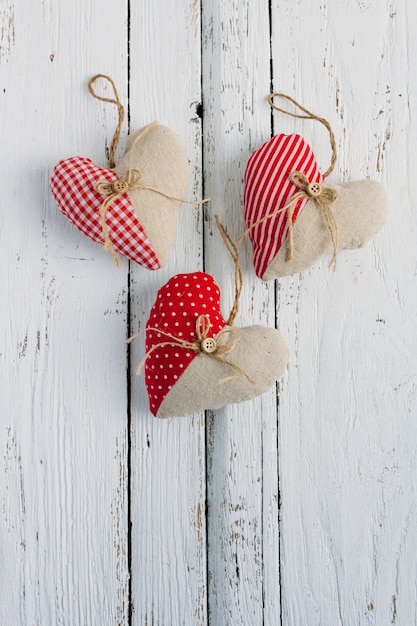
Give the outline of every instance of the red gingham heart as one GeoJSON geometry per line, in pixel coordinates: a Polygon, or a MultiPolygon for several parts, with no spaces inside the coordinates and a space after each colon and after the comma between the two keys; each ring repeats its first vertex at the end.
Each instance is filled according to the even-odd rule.
{"type": "MultiPolygon", "coordinates": [[[[252,154],[247,163],[244,180],[244,218],[248,228],[262,218],[287,205],[291,198],[298,190],[289,178],[290,174],[295,171],[304,173],[310,182],[321,183],[324,179],[318,168],[313,151],[301,136],[296,134],[289,135],[279,134],[262,145],[252,154]]],[[[266,269],[278,252],[288,234],[288,215],[286,210],[277,215],[253,227],[249,233],[253,246],[254,255],[253,259],[256,275],[262,277],[266,269]]],[[[292,222],[296,221],[309,198],[299,200],[293,207],[292,222]]]]}
{"type": "MultiPolygon", "coordinates": [[[[50,183],[52,194],[60,210],[75,227],[94,241],[103,244],[104,240],[100,216],[100,207],[103,202],[103,196],[92,188],[95,183],[100,180],[114,182],[119,178],[114,170],[96,166],[90,159],[81,157],[73,157],[59,161],[55,168],[50,183]]],[[[109,206],[106,213],[106,220],[111,241],[115,251],[150,270],[160,269],[160,264],[150,244],[149,240],[136,215],[127,193],[117,197],[109,206]]]]}

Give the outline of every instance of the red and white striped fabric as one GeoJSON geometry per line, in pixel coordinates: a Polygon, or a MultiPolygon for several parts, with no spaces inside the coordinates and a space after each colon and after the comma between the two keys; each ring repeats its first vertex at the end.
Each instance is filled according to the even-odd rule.
{"type": "MultiPolygon", "coordinates": [[[[75,227],[94,241],[103,244],[104,240],[100,215],[100,208],[104,199],[103,195],[94,190],[93,184],[100,180],[115,181],[119,178],[114,170],[96,166],[90,159],[81,157],[73,157],[59,161],[55,168],[50,183],[51,192],[60,210],[75,227]]],[[[136,215],[127,193],[116,198],[107,209],[106,218],[110,238],[115,251],[137,263],[149,269],[155,270],[160,268],[160,264],[147,236],[136,215]]]]}
{"type": "MultiPolygon", "coordinates": [[[[250,156],[246,167],[244,181],[244,218],[248,228],[263,217],[287,205],[291,198],[298,190],[288,177],[292,172],[297,171],[304,173],[310,182],[322,183],[323,177],[318,168],[313,151],[301,136],[296,134],[288,135],[280,134],[265,143],[250,156]]],[[[288,219],[287,210],[254,227],[249,234],[254,250],[254,265],[257,276],[262,277],[269,265],[275,257],[286,238],[288,233],[288,219]]],[[[292,219],[294,223],[308,200],[302,198],[293,208],[292,219]]]]}
{"type": "Polygon", "coordinates": [[[145,381],[148,392],[151,412],[155,417],[161,404],[165,397],[197,355],[195,351],[180,346],[166,345],[158,345],[171,341],[164,333],[168,333],[181,341],[192,343],[197,340],[196,327],[196,320],[201,315],[208,315],[210,322],[210,327],[207,337],[214,337],[225,327],[226,323],[222,316],[220,309],[220,291],[212,276],[203,272],[197,272],[186,274],[178,274],[171,278],[159,291],[155,302],[151,310],[147,326],[148,330],[146,334],[146,352],[152,351],[145,360],[145,381]]]}

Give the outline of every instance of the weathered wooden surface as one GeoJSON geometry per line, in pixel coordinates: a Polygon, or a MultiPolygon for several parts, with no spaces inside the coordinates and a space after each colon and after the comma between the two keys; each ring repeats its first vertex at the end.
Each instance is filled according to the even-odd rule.
{"type": "MultiPolygon", "coordinates": [[[[135,375],[136,365],[143,357],[144,337],[133,344],[131,382],[132,387],[131,440],[132,584],[133,624],[206,624],[205,455],[204,414],[187,419],[156,420],[150,413],[143,378],[135,375]]],[[[131,3],[131,117],[132,131],[155,118],[178,133],[183,139],[189,155],[192,175],[187,195],[188,200],[201,200],[201,121],[197,114],[200,98],[200,6],[191,0],[181,0],[174,3],[165,0],[157,3],[143,2],[131,3]]],[[[178,225],[176,242],[169,264],[160,271],[151,273],[142,268],[131,267],[132,332],[144,328],[158,289],[174,274],[202,269],[202,210],[200,206],[184,205],[178,225]]]]}
{"type": "Polygon", "coordinates": [[[49,192],[49,176],[57,159],[78,154],[87,155],[105,166],[104,146],[115,119],[114,110],[105,109],[88,95],[85,82],[100,69],[117,76],[122,98],[126,98],[127,71],[126,10],[120,5],[117,23],[113,17],[114,3],[24,3],[2,2],[1,89],[1,285],[1,459],[1,587],[0,624],[83,624],[126,623],[129,608],[127,548],[127,497],[126,352],[125,345],[127,302],[126,269],[115,273],[112,260],[74,230],[57,211],[49,192]],[[112,33],[110,45],[102,45],[107,33],[112,33]]]}
{"type": "Polygon", "coordinates": [[[2,466],[0,477],[0,625],[262,626],[409,625],[417,623],[417,455],[417,219],[415,209],[417,79],[412,65],[416,52],[417,9],[412,3],[393,0],[346,0],[336,3],[300,0],[138,2],[22,2],[0,2],[1,226],[0,442],[2,466]],[[265,98],[272,84],[330,121],[337,139],[339,156],[332,181],[372,178],[382,181],[389,194],[390,213],[386,226],[365,249],[339,254],[337,273],[330,273],[325,260],[300,275],[265,284],[254,276],[249,242],[240,247],[245,282],[236,325],[277,324],[291,349],[290,367],[277,388],[250,402],[187,418],[156,421],[148,411],[143,379],[135,377],[135,367],[143,354],[143,336],[126,349],[126,336],[143,328],[158,289],[174,273],[206,269],[222,287],[222,312],[227,315],[233,300],[233,265],[213,222],[217,212],[234,238],[242,231],[242,178],[248,155],[275,132],[300,132],[312,145],[322,170],[326,168],[331,151],[322,125],[270,113],[265,98]],[[110,256],[73,229],[57,211],[48,189],[50,172],[58,158],[80,154],[106,166],[105,153],[117,119],[113,107],[91,99],[85,86],[97,71],[112,75],[129,110],[119,150],[121,155],[126,134],[155,119],[177,131],[187,148],[192,172],[187,199],[213,198],[205,208],[184,204],[169,265],[156,273],[124,262],[116,271],[110,256]]]}

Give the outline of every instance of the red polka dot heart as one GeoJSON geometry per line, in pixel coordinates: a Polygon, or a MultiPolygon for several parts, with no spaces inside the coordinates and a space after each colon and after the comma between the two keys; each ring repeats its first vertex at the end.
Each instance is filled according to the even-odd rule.
{"type": "MultiPolygon", "coordinates": [[[[213,337],[225,327],[226,323],[220,312],[220,293],[219,289],[210,275],[200,272],[190,274],[179,274],[170,279],[159,291],[156,301],[150,313],[147,327],[157,328],[176,337],[181,341],[191,343],[197,340],[196,322],[199,315],[204,314],[209,316],[211,326],[208,337],[213,337]]],[[[156,415],[161,403],[191,362],[198,355],[194,351],[171,345],[165,345],[153,351],[146,360],[145,369],[145,379],[149,395],[151,412],[156,415]]],[[[146,335],[146,353],[156,344],[165,343],[166,335],[154,330],[149,330],[146,335]]]]}
{"type": "Polygon", "coordinates": [[[213,277],[203,272],[175,275],[159,291],[150,313],[146,328],[145,381],[149,397],[150,410],[156,417],[168,417],[188,415],[200,410],[218,408],[228,403],[239,402],[252,398],[266,391],[283,372],[288,362],[288,350],[278,330],[257,326],[235,328],[228,325],[220,312],[220,291],[213,277]]]}

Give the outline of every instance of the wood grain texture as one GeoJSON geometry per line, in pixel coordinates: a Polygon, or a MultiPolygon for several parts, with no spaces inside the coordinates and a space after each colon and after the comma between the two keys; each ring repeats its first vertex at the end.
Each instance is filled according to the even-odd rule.
{"type": "MultiPolygon", "coordinates": [[[[203,414],[189,418],[155,419],[150,413],[143,375],[138,378],[134,372],[144,353],[144,339],[143,335],[132,346],[131,468],[132,476],[132,584],[133,624],[161,626],[167,624],[206,625],[207,588],[206,583],[205,474],[205,442],[203,414]]],[[[190,182],[186,197],[190,201],[202,199],[201,148],[201,121],[196,112],[201,100],[200,25],[199,4],[193,0],[150,2],[134,1],[131,5],[130,89],[132,130],[155,119],[178,133],[186,148],[190,161],[190,182]]],[[[202,270],[202,207],[186,204],[181,207],[176,240],[168,265],[154,274],[136,267],[131,267],[131,310],[132,332],[144,328],[159,288],[174,274],[202,270]]]]}
{"type": "MultiPolygon", "coordinates": [[[[415,90],[407,61],[416,9],[394,2],[344,2],[336,6],[285,2],[273,6],[273,30],[274,88],[291,94],[332,124],[339,144],[339,161],[332,180],[354,180],[369,176],[384,183],[389,193],[390,216],[384,229],[365,249],[339,254],[337,273],[331,274],[324,263],[301,275],[279,281],[279,318],[285,323],[295,356],[283,389],[280,407],[280,435],[281,529],[282,619],[284,624],[414,624],[416,588],[407,582],[404,596],[400,581],[415,581],[416,553],[411,547],[416,541],[415,470],[416,363],[414,355],[417,336],[415,322],[416,296],[412,283],[415,272],[416,217],[412,209],[414,182],[407,174],[411,157],[406,137],[413,133],[409,109],[415,90]],[[288,32],[293,34],[285,46],[280,45],[288,32]]],[[[327,167],[329,150],[324,130],[307,122],[294,122],[277,113],[274,132],[300,131],[311,143],[323,168],[327,167]]]]}
{"type": "MultiPolygon", "coordinates": [[[[209,623],[220,625],[278,623],[280,612],[279,580],[278,503],[276,392],[274,388],[253,401],[227,407],[208,416],[207,436],[208,474],[208,533],[209,623]]],[[[265,101],[270,85],[269,62],[269,24],[267,3],[239,2],[205,2],[203,8],[204,161],[205,188],[212,199],[212,211],[206,215],[205,268],[216,277],[221,289],[223,314],[227,317],[234,298],[234,266],[213,221],[213,214],[218,213],[223,224],[234,240],[244,229],[242,198],[244,169],[250,153],[270,137],[270,113],[265,101]]],[[[249,243],[245,241],[240,250],[241,262],[244,273],[244,288],[240,303],[240,313],[234,322],[236,326],[259,324],[273,326],[275,321],[274,284],[264,285],[254,277],[249,243]]]]}
{"type": "Polygon", "coordinates": [[[125,371],[126,294],[127,278],[126,265],[117,273],[110,258],[68,224],[55,206],[49,191],[49,177],[57,159],[82,153],[105,165],[105,140],[113,132],[114,114],[90,98],[86,86],[88,78],[97,71],[111,72],[124,95],[127,75],[120,72],[120,59],[126,59],[126,35],[122,11],[119,29],[111,16],[115,3],[34,3],[13,6],[14,44],[1,59],[1,187],[1,277],[3,296],[0,303],[1,344],[0,373],[1,420],[0,439],[2,470],[0,474],[1,509],[0,614],[1,624],[127,624],[128,594],[126,480],[127,476],[126,381],[117,373],[125,371]],[[101,46],[103,32],[111,36],[111,45],[101,46]],[[98,43],[95,24],[100,20],[102,34],[98,43]]]}
{"type": "Polygon", "coordinates": [[[342,0],[336,3],[302,0],[215,0],[59,2],[52,0],[21,3],[5,0],[0,5],[0,123],[1,129],[0,298],[0,624],[48,626],[262,626],[408,626],[417,623],[417,454],[417,301],[416,132],[417,81],[414,69],[417,35],[417,6],[404,0],[342,0]],[[320,124],[271,113],[265,99],[271,84],[330,121],[339,147],[333,182],[375,178],[387,188],[390,212],[386,226],[364,249],[340,253],[336,273],[329,272],[326,259],[299,275],[264,284],[254,276],[250,243],[239,246],[245,283],[235,326],[259,324],[278,327],[292,351],[288,369],[277,388],[250,402],[184,418],[157,420],[150,415],[143,378],[134,374],[145,349],[143,335],[126,348],[127,334],[143,329],[158,290],[173,274],[204,269],[214,276],[222,291],[222,312],[227,316],[234,296],[233,265],[213,222],[216,212],[234,239],[243,231],[243,173],[249,154],[274,133],[300,132],[312,146],[323,171],[331,156],[327,133],[320,124]],[[213,198],[208,206],[183,205],[168,266],[153,273],[123,260],[119,271],[104,252],[67,223],[54,204],[48,188],[52,167],[61,158],[83,154],[103,166],[116,120],[115,108],[92,99],[85,85],[97,71],[112,75],[129,110],[118,153],[123,154],[125,135],[156,119],[179,134],[189,154],[191,177],[186,199],[213,198]]]}

